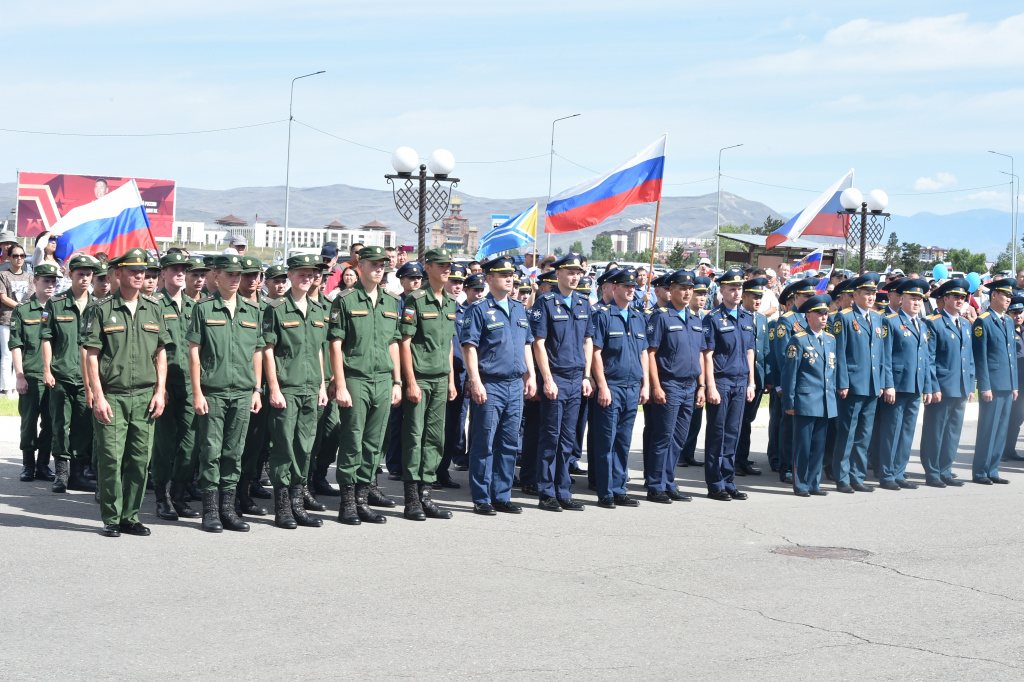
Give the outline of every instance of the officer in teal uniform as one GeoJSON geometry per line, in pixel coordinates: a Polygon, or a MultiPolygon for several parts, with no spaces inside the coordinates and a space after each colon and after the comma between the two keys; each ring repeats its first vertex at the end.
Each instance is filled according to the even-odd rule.
{"type": "Polygon", "coordinates": [[[929,373],[925,391],[932,394],[925,407],[920,450],[921,461],[925,471],[927,485],[933,487],[962,486],[963,482],[953,478],[952,467],[959,445],[966,404],[972,398],[975,385],[975,366],[970,325],[959,313],[967,298],[969,285],[965,279],[950,279],[934,290],[931,295],[942,309],[926,318],[929,325],[929,373]]]}
{"type": "Polygon", "coordinates": [[[746,403],[755,398],[753,317],[740,306],[744,273],[739,268],[730,268],[717,281],[723,302],[702,320],[706,341],[706,349],[702,351],[705,379],[707,383],[707,428],[705,440],[705,475],[709,498],[721,501],[748,499],[746,493],[738,491],[734,482],[735,456],[746,403]]]}
{"type": "Polygon", "coordinates": [[[1007,278],[993,281],[989,286],[990,298],[990,309],[980,315],[973,324],[973,350],[980,403],[973,469],[973,482],[990,486],[994,483],[1005,484],[1010,481],[999,476],[998,468],[1003,452],[1013,402],[1018,399],[1018,386],[1015,327],[1011,318],[1006,314],[1011,302],[1015,280],[1007,278]]]}
{"type": "Polygon", "coordinates": [[[766,316],[758,311],[768,279],[759,277],[747,280],[743,286],[742,308],[753,317],[751,326],[754,337],[754,366],[755,394],[754,399],[747,403],[744,410],[742,427],[737,448],[735,476],[760,475],[761,471],[753,466],[749,460],[752,423],[755,419],[766,387],[766,378],[770,369],[769,362],[770,347],[769,342],[769,323],[766,316]]]}
{"type": "Polygon", "coordinates": [[[867,465],[867,449],[873,427],[878,398],[885,393],[887,400],[893,394],[892,377],[885,337],[883,337],[884,319],[873,309],[879,278],[878,274],[869,272],[861,275],[849,285],[854,293],[854,306],[840,312],[833,324],[833,332],[837,341],[837,384],[839,407],[837,439],[833,462],[833,471],[838,492],[873,492],[873,487],[864,484],[867,465]]]}
{"type": "Polygon", "coordinates": [[[835,391],[837,355],[836,340],[827,328],[830,297],[825,293],[810,298],[801,305],[798,312],[803,315],[807,330],[795,333],[789,338],[780,375],[783,410],[792,417],[794,435],[793,458],[793,494],[802,497],[827,495],[819,488],[828,420],[837,414],[835,391]]]}
{"type": "Polygon", "coordinates": [[[883,489],[893,490],[918,488],[916,484],[906,480],[905,473],[911,452],[917,417],[929,370],[928,329],[920,315],[929,284],[923,279],[902,279],[895,290],[901,299],[900,310],[886,314],[883,335],[888,339],[895,394],[878,403],[876,424],[879,446],[879,462],[876,474],[883,489]]]}

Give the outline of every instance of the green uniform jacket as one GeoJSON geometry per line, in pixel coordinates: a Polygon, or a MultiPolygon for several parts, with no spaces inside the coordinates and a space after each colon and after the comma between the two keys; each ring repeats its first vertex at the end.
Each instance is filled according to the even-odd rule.
{"type": "Polygon", "coordinates": [[[181,291],[182,304],[180,310],[178,305],[165,289],[161,289],[155,296],[160,302],[164,323],[171,340],[167,347],[167,384],[184,385],[189,386],[189,347],[186,336],[190,328],[191,319],[196,302],[181,291]]]}
{"type": "Polygon", "coordinates": [[[27,299],[13,309],[10,325],[9,349],[21,348],[23,371],[26,377],[41,379],[43,372],[43,362],[41,348],[41,331],[46,324],[49,314],[40,303],[34,293],[27,299]]]}
{"type": "Polygon", "coordinates": [[[252,356],[264,345],[260,330],[261,318],[259,305],[241,297],[236,297],[236,310],[232,317],[219,292],[212,296],[201,298],[193,308],[190,327],[186,341],[200,345],[201,385],[204,393],[227,398],[243,397],[251,394],[257,387],[252,356]]]}
{"type": "Polygon", "coordinates": [[[321,295],[315,301],[320,304],[323,309],[323,315],[324,327],[319,329],[321,333],[322,341],[321,346],[323,354],[323,368],[325,381],[329,382],[333,377],[333,371],[329,359],[329,340],[328,336],[329,320],[329,312],[332,302],[321,295]]]}
{"type": "Polygon", "coordinates": [[[434,378],[449,374],[451,369],[449,360],[452,349],[452,340],[455,333],[456,301],[444,290],[440,299],[435,296],[428,284],[407,296],[401,320],[400,329],[402,336],[412,336],[412,351],[414,372],[417,377],[434,378]]]}
{"type": "MultiPolygon", "coordinates": [[[[52,353],[51,364],[51,371],[56,380],[79,386],[83,385],[80,351],[81,330],[83,318],[70,291],[66,291],[53,297],[49,300],[45,309],[49,316],[41,332],[41,338],[50,340],[52,353]]],[[[87,294],[87,306],[95,300],[91,294],[87,294]]]]}
{"type": "Polygon", "coordinates": [[[163,320],[160,300],[140,293],[134,317],[119,292],[96,300],[86,308],[82,344],[87,348],[99,349],[99,376],[104,391],[111,394],[126,394],[153,388],[157,378],[156,367],[153,358],[158,349],[171,343],[163,320]]]}
{"type": "Polygon", "coordinates": [[[263,337],[265,344],[274,346],[278,386],[283,394],[306,395],[318,393],[323,378],[320,362],[320,355],[323,345],[323,338],[325,311],[323,305],[307,299],[307,315],[303,316],[289,292],[281,298],[269,301],[263,318],[263,337]]]}
{"type": "Polygon", "coordinates": [[[341,339],[346,377],[372,378],[391,373],[394,368],[389,349],[390,344],[402,339],[398,330],[399,314],[399,301],[396,295],[378,286],[376,307],[360,281],[340,293],[334,301],[330,314],[329,339],[341,339]]]}

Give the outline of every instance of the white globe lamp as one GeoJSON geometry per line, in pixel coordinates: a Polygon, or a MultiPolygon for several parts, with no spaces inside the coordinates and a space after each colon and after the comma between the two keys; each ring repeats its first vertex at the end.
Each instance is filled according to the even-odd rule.
{"type": "Polygon", "coordinates": [[[401,173],[412,173],[418,168],[419,162],[419,158],[415,150],[409,147],[399,147],[393,154],[391,162],[396,172],[401,173]]]}
{"type": "Polygon", "coordinates": [[[889,201],[886,192],[878,189],[870,191],[866,199],[867,206],[870,211],[877,212],[881,212],[886,209],[889,201]]]}
{"type": "Polygon", "coordinates": [[[448,150],[442,149],[438,149],[431,154],[428,160],[428,167],[433,174],[441,176],[447,176],[454,170],[455,164],[454,156],[448,150]]]}
{"type": "Polygon", "coordinates": [[[858,210],[863,202],[863,196],[861,192],[855,188],[851,187],[844,190],[840,196],[840,202],[843,208],[847,210],[858,210]]]}

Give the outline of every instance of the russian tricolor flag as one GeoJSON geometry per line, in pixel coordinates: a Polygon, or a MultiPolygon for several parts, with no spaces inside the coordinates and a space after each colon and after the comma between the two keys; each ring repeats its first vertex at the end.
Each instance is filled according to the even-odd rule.
{"type": "Polygon", "coordinates": [[[134,179],[90,203],[74,208],[56,222],[51,229],[58,234],[56,257],[63,261],[76,251],[92,255],[105,251],[112,256],[119,255],[131,248],[157,249],[157,244],[150,230],[150,221],[136,183],[134,179]]]}
{"type": "Polygon", "coordinates": [[[807,255],[797,263],[791,267],[790,273],[791,275],[810,270],[818,271],[821,267],[823,253],[823,249],[819,248],[807,255]]]}
{"type": "Polygon", "coordinates": [[[597,225],[608,217],[619,212],[629,205],[659,201],[661,197],[667,133],[624,164],[599,176],[587,180],[551,198],[546,208],[545,231],[549,233],[565,233],[597,225]]]}
{"type": "Polygon", "coordinates": [[[852,187],[854,171],[852,168],[847,174],[781,227],[767,237],[766,247],[771,249],[788,240],[797,239],[803,235],[826,236],[844,238],[849,217],[838,213],[842,208],[839,198],[842,191],[847,188],[852,187]]]}

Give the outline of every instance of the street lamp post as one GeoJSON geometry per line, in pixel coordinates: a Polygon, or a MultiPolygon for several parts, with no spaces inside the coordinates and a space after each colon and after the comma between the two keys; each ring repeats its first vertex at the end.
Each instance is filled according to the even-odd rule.
{"type": "Polygon", "coordinates": [[[428,210],[434,221],[441,220],[448,209],[452,191],[460,180],[449,176],[455,165],[454,157],[449,151],[442,149],[434,151],[429,158],[427,164],[419,164],[419,158],[415,151],[408,147],[401,147],[392,155],[392,165],[397,174],[386,174],[385,178],[392,185],[395,207],[405,220],[417,226],[418,248],[418,258],[422,262],[426,248],[426,218],[428,210]],[[427,176],[427,166],[434,175],[427,176]],[[418,176],[412,176],[418,165],[418,176]],[[395,180],[404,181],[401,185],[396,184],[395,180]]]}
{"type": "Polygon", "coordinates": [[[720,238],[719,234],[720,224],[721,185],[721,162],[722,152],[726,150],[743,146],[744,143],[724,147],[719,150],[718,161],[718,182],[717,197],[716,220],[716,229],[715,233],[716,241],[716,252],[715,267],[719,267],[720,247],[720,238]]]}
{"type": "MultiPolygon", "coordinates": [[[[575,114],[555,119],[552,123],[552,128],[550,149],[549,158],[549,187],[545,209],[545,216],[546,214],[547,206],[550,202],[552,188],[553,166],[555,122],[579,116],[580,114],[575,114]]],[[[551,237],[549,232],[547,235],[547,242],[546,253],[551,254],[551,237]]],[[[545,221],[545,233],[546,231],[546,219],[545,221]]],[[[535,261],[534,266],[538,265],[535,261]]]]}
{"type": "Polygon", "coordinates": [[[293,107],[294,85],[296,80],[326,73],[322,70],[317,72],[306,74],[292,79],[290,90],[288,130],[288,138],[286,160],[286,185],[285,212],[283,233],[284,235],[283,256],[286,262],[288,256],[289,247],[288,242],[290,198],[290,151],[291,133],[293,116],[292,113],[293,107]]]}
{"type": "Polygon", "coordinates": [[[1016,177],[1014,167],[1014,158],[1010,155],[1003,153],[989,150],[989,153],[1006,157],[1010,159],[1011,165],[1011,169],[1010,173],[1011,177],[1011,247],[1010,251],[1011,255],[1011,267],[1015,277],[1017,270],[1016,260],[1017,248],[1017,227],[1015,215],[1015,203],[1014,199],[1016,194],[1014,190],[1014,180],[1016,177]]]}
{"type": "Polygon", "coordinates": [[[856,189],[851,187],[844,190],[839,197],[843,210],[836,213],[849,218],[844,231],[848,246],[859,243],[859,274],[866,272],[866,254],[869,242],[872,248],[881,242],[890,214],[884,212],[888,204],[888,196],[884,191],[876,189],[870,192],[866,198],[856,189]]]}

